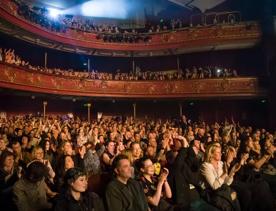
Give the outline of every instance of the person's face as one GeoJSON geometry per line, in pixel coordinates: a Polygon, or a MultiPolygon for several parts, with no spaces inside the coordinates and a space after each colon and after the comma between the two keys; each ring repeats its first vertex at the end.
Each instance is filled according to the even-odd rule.
{"type": "Polygon", "coordinates": [[[100,143],[104,143],[104,138],[105,137],[101,136],[99,138],[100,143]]]}
{"type": "Polygon", "coordinates": [[[93,133],[97,135],[99,131],[98,128],[94,128],[93,133]]]}
{"type": "Polygon", "coordinates": [[[69,156],[66,156],[65,161],[65,166],[64,164],[65,168],[66,169],[74,168],[74,163],[73,159],[69,156]]]}
{"type": "Polygon", "coordinates": [[[205,130],[201,128],[198,130],[198,133],[201,137],[204,136],[205,130]]]}
{"type": "Polygon", "coordinates": [[[115,143],[114,142],[110,142],[107,147],[107,149],[110,153],[114,153],[115,149],[115,143]]]}
{"type": "Polygon", "coordinates": [[[251,149],[253,149],[254,148],[253,143],[253,141],[251,137],[250,137],[247,142],[247,146],[251,149]]]}
{"type": "Polygon", "coordinates": [[[50,148],[50,142],[48,140],[45,144],[45,150],[47,150],[47,152],[50,148]]]}
{"type": "Polygon", "coordinates": [[[195,148],[200,149],[200,146],[201,142],[200,141],[195,139],[194,142],[194,147],[197,147],[195,148]]]}
{"type": "Polygon", "coordinates": [[[86,191],[88,186],[88,181],[86,176],[81,176],[79,177],[75,180],[75,181],[71,183],[71,187],[73,191],[77,192],[81,192],[81,193],[86,191]]]}
{"type": "Polygon", "coordinates": [[[150,159],[146,159],[148,160],[144,161],[144,167],[140,170],[144,173],[142,174],[146,174],[152,176],[154,175],[154,166],[151,160],[150,159]]]}
{"type": "Polygon", "coordinates": [[[138,141],[139,143],[140,139],[140,134],[135,134],[135,141],[138,141]]]}
{"type": "Polygon", "coordinates": [[[21,152],[21,146],[17,141],[17,143],[12,145],[12,149],[15,154],[20,154],[21,152]]]}
{"type": "Polygon", "coordinates": [[[23,132],[22,130],[18,130],[17,136],[22,136],[23,132]]]}
{"type": "Polygon", "coordinates": [[[39,148],[40,149],[37,149],[34,153],[34,159],[42,160],[44,158],[44,154],[43,150],[39,148]]]}
{"type": "Polygon", "coordinates": [[[28,144],[28,137],[24,136],[22,139],[22,144],[23,146],[27,146],[28,144]]]}
{"type": "Polygon", "coordinates": [[[64,141],[68,140],[67,139],[67,137],[65,133],[61,133],[61,139],[64,141]]]}
{"type": "Polygon", "coordinates": [[[214,150],[212,157],[214,159],[212,160],[219,161],[221,160],[221,148],[220,147],[216,147],[214,150]]]}
{"type": "Polygon", "coordinates": [[[234,159],[235,157],[236,159],[236,153],[237,152],[230,150],[229,151],[227,154],[227,159],[230,164],[234,159]]]}
{"type": "Polygon", "coordinates": [[[126,139],[130,139],[132,136],[131,132],[129,131],[127,131],[126,134],[126,139]]]}
{"type": "Polygon", "coordinates": [[[150,138],[152,139],[149,139],[149,145],[155,147],[157,146],[157,143],[155,139],[154,138],[150,138]]]}
{"type": "Polygon", "coordinates": [[[73,150],[71,144],[70,143],[66,143],[64,146],[64,154],[67,155],[72,155],[73,154],[73,150]]]}
{"type": "Polygon", "coordinates": [[[149,157],[154,157],[155,155],[155,151],[154,147],[150,146],[148,147],[146,152],[149,157]]]}
{"type": "Polygon", "coordinates": [[[132,174],[131,167],[130,163],[128,159],[122,159],[121,161],[120,159],[119,165],[115,170],[116,174],[121,177],[127,179],[131,178],[132,174]]]}
{"type": "Polygon", "coordinates": [[[173,146],[175,151],[178,151],[181,147],[181,143],[178,139],[174,139],[173,142],[173,146]]]}
{"type": "Polygon", "coordinates": [[[4,139],[0,139],[0,150],[4,150],[6,147],[6,145],[4,139]]]}
{"type": "Polygon", "coordinates": [[[140,157],[141,153],[141,148],[139,144],[134,144],[132,147],[132,153],[134,157],[140,157]]]}
{"type": "Polygon", "coordinates": [[[4,162],[4,166],[8,168],[12,168],[14,164],[14,157],[12,156],[7,156],[4,162]]]}

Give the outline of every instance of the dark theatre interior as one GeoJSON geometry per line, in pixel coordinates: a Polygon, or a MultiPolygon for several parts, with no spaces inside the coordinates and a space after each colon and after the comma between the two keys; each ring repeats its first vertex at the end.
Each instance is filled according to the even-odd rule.
{"type": "Polygon", "coordinates": [[[0,0],[0,210],[5,211],[208,211],[276,211],[276,7],[276,1],[270,0],[61,0],[0,0]]]}

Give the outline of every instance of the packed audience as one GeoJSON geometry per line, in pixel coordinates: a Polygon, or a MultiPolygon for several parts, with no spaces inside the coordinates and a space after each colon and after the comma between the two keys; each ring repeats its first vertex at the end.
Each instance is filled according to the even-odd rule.
{"type": "Polygon", "coordinates": [[[46,68],[38,66],[33,66],[29,64],[29,62],[24,61],[20,56],[16,55],[14,50],[10,49],[4,49],[0,48],[0,61],[8,64],[13,65],[24,67],[30,70],[48,74],[85,79],[110,80],[129,80],[133,81],[138,80],[177,80],[196,79],[228,77],[237,77],[238,75],[235,69],[226,68],[222,68],[217,66],[195,67],[190,68],[186,68],[185,71],[181,70],[156,72],[148,71],[143,71],[137,66],[134,72],[128,73],[124,73],[117,69],[114,73],[98,72],[97,70],[93,70],[89,72],[79,71],[71,69],[65,70],[58,68],[46,68]]]}
{"type": "Polygon", "coordinates": [[[8,210],[31,210],[35,211],[44,210],[74,210],[143,211],[154,210],[158,211],[177,210],[231,210],[266,211],[275,210],[276,193],[275,188],[276,174],[275,149],[276,132],[272,133],[264,129],[259,129],[248,126],[242,126],[233,120],[220,123],[193,122],[184,116],[169,120],[135,120],[131,118],[104,118],[91,122],[83,121],[71,114],[62,116],[49,116],[45,118],[34,115],[1,117],[0,122],[0,205],[8,210]]]}
{"type": "Polygon", "coordinates": [[[96,38],[108,42],[130,43],[149,42],[151,41],[150,33],[156,33],[164,31],[181,29],[185,27],[189,27],[205,25],[228,24],[235,24],[238,19],[237,18],[235,13],[229,14],[223,18],[217,18],[217,16],[214,16],[212,23],[202,22],[204,18],[200,17],[200,21],[195,21],[188,23],[186,19],[181,18],[171,19],[167,20],[160,17],[160,21],[147,20],[147,21],[144,27],[130,28],[126,28],[114,25],[100,24],[96,24],[93,18],[79,16],[67,15],[58,15],[58,17],[54,19],[49,17],[49,10],[44,7],[31,6],[19,0],[13,0],[17,5],[17,11],[18,15],[23,17],[28,20],[43,27],[55,32],[59,32],[63,33],[70,29],[82,32],[90,32],[97,33],[96,38]]]}

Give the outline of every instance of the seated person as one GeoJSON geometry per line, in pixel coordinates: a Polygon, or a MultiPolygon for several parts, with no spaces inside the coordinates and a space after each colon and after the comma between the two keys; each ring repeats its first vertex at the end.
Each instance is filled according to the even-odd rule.
{"type": "Polygon", "coordinates": [[[48,197],[53,198],[57,193],[52,192],[45,183],[44,179],[47,175],[48,171],[45,165],[39,161],[34,161],[28,165],[24,176],[19,179],[15,184],[13,188],[14,201],[19,211],[34,211],[49,210],[52,208],[52,204],[48,201],[48,197]]]}
{"type": "Polygon", "coordinates": [[[8,210],[15,210],[14,204],[12,201],[12,190],[13,186],[15,183],[21,176],[21,171],[22,169],[15,166],[14,155],[11,151],[5,151],[1,154],[0,159],[0,207],[4,207],[8,210]]]}
{"type": "Polygon", "coordinates": [[[114,158],[112,165],[113,170],[115,174],[115,178],[109,183],[107,187],[105,197],[106,195],[106,200],[108,211],[113,211],[117,210],[124,211],[148,211],[148,207],[147,200],[144,193],[143,189],[141,185],[137,180],[131,179],[132,173],[132,169],[129,161],[127,155],[119,155],[114,158]]]}
{"type": "Polygon", "coordinates": [[[172,170],[171,187],[172,185],[174,195],[173,196],[174,203],[183,210],[189,210],[194,211],[192,210],[201,211],[210,210],[214,211],[218,209],[204,201],[201,196],[201,187],[200,172],[200,168],[202,161],[201,141],[198,137],[194,137],[196,138],[190,142],[189,148],[184,138],[181,142],[181,147],[178,151],[172,170]]]}
{"type": "Polygon", "coordinates": [[[154,177],[154,165],[151,160],[151,159],[144,157],[146,158],[142,158],[139,162],[140,173],[142,174],[140,178],[140,181],[143,186],[144,192],[147,197],[147,200],[150,207],[152,211],[166,211],[173,210],[173,206],[168,203],[165,199],[167,198],[171,198],[172,194],[171,189],[167,181],[167,177],[169,173],[168,169],[164,168],[161,172],[159,178],[154,177]]]}
{"type": "Polygon", "coordinates": [[[240,205],[238,199],[237,201],[237,196],[236,192],[231,189],[230,186],[232,184],[235,173],[239,170],[240,166],[238,165],[234,165],[228,174],[228,168],[227,164],[221,161],[221,147],[219,143],[215,143],[210,145],[209,145],[206,151],[206,155],[205,160],[201,167],[201,173],[203,177],[204,185],[206,187],[206,191],[209,191],[210,195],[209,194],[210,198],[209,202],[215,206],[221,209],[227,208],[227,209],[232,207],[235,211],[240,211],[240,205]],[[223,197],[220,196],[223,195],[223,197]]]}
{"type": "Polygon", "coordinates": [[[66,172],[64,179],[65,185],[65,191],[60,195],[58,197],[55,207],[54,211],[64,211],[62,210],[71,211],[81,211],[86,210],[103,211],[105,210],[102,202],[98,195],[92,192],[87,192],[88,182],[88,180],[86,174],[79,168],[72,168],[67,171],[66,172]]]}

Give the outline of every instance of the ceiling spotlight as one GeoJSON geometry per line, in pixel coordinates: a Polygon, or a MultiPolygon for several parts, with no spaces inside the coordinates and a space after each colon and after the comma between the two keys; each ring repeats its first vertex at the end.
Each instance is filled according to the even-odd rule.
{"type": "Polygon", "coordinates": [[[48,8],[49,14],[50,17],[55,19],[56,18],[61,14],[62,14],[62,11],[59,10],[54,8],[48,8]]]}

